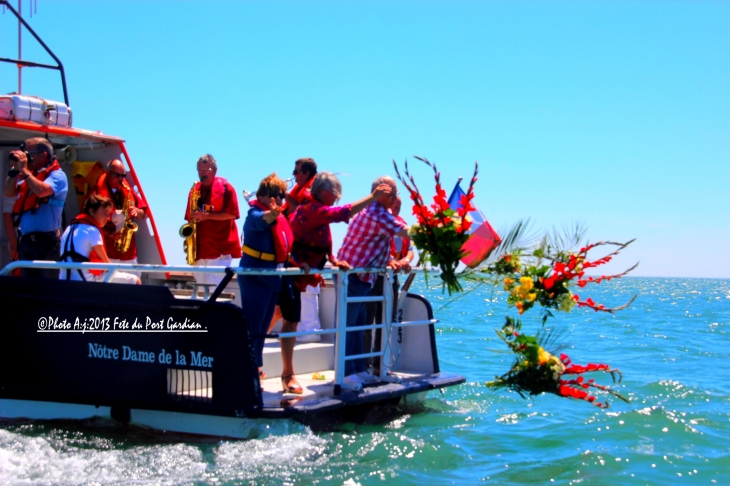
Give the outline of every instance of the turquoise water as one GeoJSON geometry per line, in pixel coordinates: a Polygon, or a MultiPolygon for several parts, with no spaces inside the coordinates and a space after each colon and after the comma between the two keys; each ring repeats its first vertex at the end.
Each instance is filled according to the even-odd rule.
{"type": "MultiPolygon", "coordinates": [[[[552,321],[565,327],[565,351],[576,363],[603,362],[623,370],[624,380],[616,389],[633,400],[631,405],[612,399],[609,410],[600,410],[584,402],[543,395],[527,401],[513,393],[488,391],[483,383],[506,371],[512,360],[492,330],[501,325],[506,309],[503,292],[482,286],[461,300],[441,308],[449,299],[434,291],[415,289],[428,294],[440,323],[437,332],[441,368],[466,375],[468,383],[429,395],[424,410],[394,418],[381,425],[346,424],[333,431],[317,432],[292,421],[251,421],[258,438],[247,441],[182,442],[137,434],[132,436],[112,425],[26,424],[0,428],[0,483],[84,484],[89,483],[175,484],[186,483],[235,484],[376,484],[513,483],[566,484],[730,484],[730,280],[643,278],[627,278],[598,285],[581,293],[609,306],[621,305],[636,293],[640,295],[632,307],[613,316],[579,308],[552,321]]],[[[595,376],[600,383],[610,384],[609,376],[595,376]]]]}

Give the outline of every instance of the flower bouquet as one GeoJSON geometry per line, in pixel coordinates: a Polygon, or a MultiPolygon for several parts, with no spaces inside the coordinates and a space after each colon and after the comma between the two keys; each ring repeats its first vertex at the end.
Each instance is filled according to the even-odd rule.
{"type": "Polygon", "coordinates": [[[604,391],[628,403],[628,399],[608,387],[598,384],[592,379],[586,380],[582,375],[589,372],[604,372],[610,374],[614,382],[621,381],[622,375],[620,371],[605,364],[574,365],[566,354],[560,354],[559,358],[544,349],[540,337],[520,333],[521,321],[508,317],[502,329],[497,331],[498,335],[517,356],[515,362],[507,373],[486,384],[489,388],[506,388],[517,391],[524,399],[529,395],[537,395],[543,393],[552,393],[559,396],[583,400],[601,408],[609,408],[609,401],[599,402],[586,390],[593,388],[604,391]],[[566,379],[565,375],[577,375],[577,378],[566,379]]]}
{"type": "MultiPolygon", "coordinates": [[[[486,269],[500,280],[508,294],[507,304],[515,307],[520,315],[540,303],[542,310],[542,325],[552,316],[552,310],[570,311],[574,306],[585,307],[598,311],[613,313],[630,305],[636,296],[623,306],[608,308],[589,299],[582,300],[569,289],[573,282],[582,288],[589,284],[620,277],[635,269],[636,265],[619,274],[595,278],[585,275],[586,270],[606,263],[634,240],[625,243],[601,242],[585,246],[576,253],[564,251],[551,251],[551,247],[544,241],[533,253],[527,259],[531,263],[523,263],[523,251],[518,249],[500,257],[486,269]],[[619,247],[613,252],[592,262],[586,256],[590,250],[606,245],[619,247]]],[[[621,380],[621,372],[605,364],[573,365],[567,355],[562,354],[558,357],[544,349],[555,335],[549,332],[538,332],[536,336],[521,333],[522,322],[507,316],[505,325],[496,333],[517,357],[509,371],[486,385],[491,388],[507,388],[516,391],[523,397],[545,393],[584,400],[602,408],[608,408],[608,402],[598,402],[586,390],[593,388],[607,392],[628,403],[626,398],[605,386],[595,383],[593,379],[585,380],[583,374],[589,372],[608,372],[615,382],[621,380]],[[565,375],[578,375],[568,380],[565,375]]]]}
{"type": "Polygon", "coordinates": [[[407,160],[405,164],[405,177],[402,176],[395,161],[393,161],[397,177],[407,189],[414,204],[413,213],[417,218],[417,223],[410,228],[410,237],[418,250],[421,264],[428,262],[440,268],[443,285],[450,293],[463,291],[456,272],[459,262],[465,255],[462,247],[469,237],[468,231],[471,225],[471,219],[467,214],[475,208],[470,204],[474,196],[473,187],[477,180],[478,164],[475,163],[475,169],[467,192],[461,198],[458,210],[451,209],[446,194],[440,183],[440,174],[435,165],[426,159],[416,156],[415,158],[423,162],[433,169],[435,182],[436,193],[430,206],[425,203],[413,177],[409,172],[407,160]]]}
{"type": "Polygon", "coordinates": [[[573,294],[569,287],[574,281],[581,289],[589,284],[595,284],[624,276],[635,268],[638,264],[619,274],[599,277],[585,276],[585,270],[607,263],[624,248],[635,240],[626,243],[602,242],[587,245],[575,253],[560,251],[551,254],[550,248],[543,245],[532,252],[533,264],[522,264],[522,250],[516,250],[497,259],[487,270],[499,278],[503,278],[502,282],[505,290],[509,292],[508,305],[515,307],[520,315],[538,303],[543,308],[543,323],[552,315],[551,310],[559,310],[568,312],[575,306],[592,308],[596,311],[613,312],[628,307],[637,296],[621,307],[607,308],[601,304],[597,304],[590,298],[582,301],[578,294],[573,294]],[[589,261],[586,256],[590,250],[603,245],[618,246],[615,251],[594,261],[589,261]]]}

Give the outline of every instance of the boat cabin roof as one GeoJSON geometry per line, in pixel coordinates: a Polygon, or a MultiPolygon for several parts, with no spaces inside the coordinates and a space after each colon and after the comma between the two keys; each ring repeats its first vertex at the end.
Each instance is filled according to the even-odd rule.
{"type": "Polygon", "coordinates": [[[100,131],[95,131],[71,127],[64,127],[48,125],[44,125],[32,122],[4,120],[0,120],[0,127],[4,128],[0,132],[0,143],[5,146],[18,145],[27,139],[33,137],[47,137],[52,143],[60,145],[70,145],[76,147],[80,145],[91,146],[95,143],[106,143],[121,144],[125,141],[121,138],[105,134],[100,131]]]}

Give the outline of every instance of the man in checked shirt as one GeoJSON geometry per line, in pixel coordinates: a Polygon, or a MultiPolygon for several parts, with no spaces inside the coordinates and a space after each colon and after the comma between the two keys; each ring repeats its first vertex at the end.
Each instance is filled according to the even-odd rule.
{"type": "MultiPolygon", "coordinates": [[[[374,267],[390,267],[395,271],[410,270],[410,263],[404,260],[393,260],[390,255],[391,247],[391,240],[394,235],[403,237],[407,237],[407,225],[401,221],[396,220],[390,210],[397,196],[397,188],[394,179],[388,176],[382,176],[373,181],[372,190],[382,184],[387,184],[391,190],[383,195],[355,216],[350,224],[342,246],[338,253],[337,260],[348,262],[353,268],[374,267]]],[[[369,295],[378,274],[370,273],[348,274],[348,297],[369,295]]],[[[346,360],[345,373],[347,382],[361,383],[375,380],[366,371],[366,359],[346,360]]],[[[365,303],[352,303],[347,305],[347,326],[364,326],[366,319],[365,303]]],[[[345,349],[347,356],[363,354],[363,331],[347,332],[345,349]]]]}

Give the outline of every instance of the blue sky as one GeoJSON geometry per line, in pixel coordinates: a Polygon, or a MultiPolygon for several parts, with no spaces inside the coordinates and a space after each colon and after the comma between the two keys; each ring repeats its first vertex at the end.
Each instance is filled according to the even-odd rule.
{"type": "MultiPolygon", "coordinates": [[[[475,160],[481,164],[476,203],[498,231],[529,216],[538,229],[584,222],[591,241],[638,239],[609,270],[617,272],[639,260],[636,276],[730,277],[730,189],[730,2],[401,2],[67,1],[39,0],[37,13],[28,21],[65,64],[75,125],[123,137],[157,220],[169,262],[184,263],[181,240],[177,235],[198,156],[208,152],[218,159],[219,173],[240,190],[253,188],[272,171],[289,176],[296,158],[311,155],[322,169],[341,173],[345,203],[364,197],[375,177],[393,173],[391,161],[422,155],[437,163],[448,192],[459,176],[469,177],[475,160]]],[[[26,69],[23,93],[62,100],[58,75],[26,69]]],[[[0,57],[16,55],[16,26],[7,13],[0,16],[0,57]]],[[[15,68],[0,65],[1,91],[17,90],[15,68]]],[[[429,170],[412,162],[423,192],[433,193],[429,170]]],[[[42,61],[47,59],[24,37],[24,57],[42,61]]],[[[335,239],[341,239],[347,227],[334,225],[335,239]]]]}

